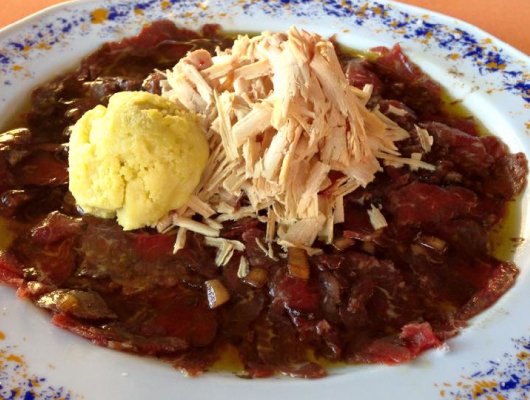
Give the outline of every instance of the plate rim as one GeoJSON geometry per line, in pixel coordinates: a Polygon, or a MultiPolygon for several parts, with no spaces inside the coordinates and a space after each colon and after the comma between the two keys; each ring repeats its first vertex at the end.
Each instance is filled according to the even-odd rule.
{"type": "MultiPolygon", "coordinates": [[[[392,0],[367,0],[367,3],[380,3],[394,6],[417,13],[430,14],[436,16],[436,18],[446,21],[450,25],[455,22],[475,31],[496,41],[519,58],[523,58],[530,65],[530,54],[527,54],[484,29],[477,26],[460,18],[451,16],[419,6],[392,0]]],[[[80,6],[86,4],[95,3],[101,0],[69,0],[49,6],[28,15],[18,20],[6,25],[0,29],[0,39],[22,27],[26,24],[36,21],[40,18],[72,6],[80,6]]],[[[111,3],[119,0],[106,0],[111,3]]],[[[221,0],[213,0],[216,1],[223,1],[221,0]]]]}
{"type": "MultiPolygon", "coordinates": [[[[387,0],[380,0],[377,2],[381,3],[394,5],[398,8],[406,11],[409,10],[430,15],[434,15],[439,19],[441,23],[445,23],[451,27],[455,22],[460,24],[470,30],[482,36],[486,36],[495,40],[502,44],[502,48],[511,51],[514,58],[518,60],[524,59],[525,63],[530,65],[530,57],[524,53],[494,36],[490,34],[486,31],[462,20],[455,18],[419,7],[393,1],[387,0]]],[[[98,0],[72,0],[51,6],[46,8],[28,16],[5,27],[0,30],[0,39],[4,39],[4,35],[9,35],[12,33],[16,33],[18,29],[23,28],[28,24],[41,18],[65,10],[70,6],[82,6],[86,4],[96,3],[98,0]]],[[[348,379],[350,377],[342,373],[342,378],[348,379]]],[[[108,1],[109,5],[115,1],[108,1]]],[[[275,380],[272,382],[279,382],[275,380]]],[[[222,0],[217,0],[221,2],[222,0]]]]}

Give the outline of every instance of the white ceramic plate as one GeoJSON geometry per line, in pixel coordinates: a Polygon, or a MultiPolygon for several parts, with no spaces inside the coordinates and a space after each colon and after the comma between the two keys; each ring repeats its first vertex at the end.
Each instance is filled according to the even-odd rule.
{"type": "MultiPolygon", "coordinates": [[[[215,22],[232,31],[284,30],[294,25],[326,35],[337,34],[340,43],[362,50],[379,45],[390,46],[398,41],[410,57],[468,107],[492,132],[503,139],[513,152],[522,151],[530,156],[530,59],[515,49],[469,24],[421,9],[390,2],[296,0],[213,0],[200,2],[188,0],[117,0],[113,1],[80,1],[56,6],[19,22],[0,31],[0,102],[2,123],[17,110],[33,88],[76,64],[102,43],[138,33],[144,23],[167,17],[186,27],[198,28],[205,23],[215,22]]],[[[16,299],[14,291],[0,286],[0,329],[5,335],[0,334],[0,399],[67,399],[82,398],[87,400],[194,399],[319,399],[331,397],[335,399],[474,399],[527,399],[530,388],[529,346],[528,288],[530,284],[530,248],[522,244],[513,256],[522,271],[516,286],[493,307],[473,320],[460,336],[449,341],[450,351],[431,351],[412,363],[396,367],[366,366],[333,370],[328,378],[316,381],[289,379],[241,380],[229,374],[211,373],[196,379],[185,378],[166,364],[97,347],[50,324],[49,317],[28,302],[16,299]]],[[[529,238],[528,191],[524,194],[520,237],[529,238]]]]}

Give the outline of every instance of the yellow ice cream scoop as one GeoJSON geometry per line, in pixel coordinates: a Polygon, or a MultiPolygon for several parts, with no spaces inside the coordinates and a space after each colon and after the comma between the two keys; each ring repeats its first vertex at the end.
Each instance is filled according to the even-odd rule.
{"type": "Polygon", "coordinates": [[[111,97],[107,108],[100,105],[89,111],[74,125],[70,136],[69,159],[70,191],[84,212],[103,218],[117,217],[119,223],[126,231],[152,225],[169,211],[185,205],[198,183],[209,156],[208,143],[195,115],[180,108],[168,99],[145,92],[120,92],[111,97]]]}

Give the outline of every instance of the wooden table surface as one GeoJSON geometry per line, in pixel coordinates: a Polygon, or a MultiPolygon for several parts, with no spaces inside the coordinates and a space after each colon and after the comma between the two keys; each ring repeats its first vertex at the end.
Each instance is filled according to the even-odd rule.
{"type": "MultiPolygon", "coordinates": [[[[530,20],[530,0],[403,0],[402,2],[422,7],[464,20],[477,26],[526,53],[530,55],[530,36],[529,32],[530,20]]],[[[46,7],[66,1],[67,0],[0,0],[0,28],[46,7]]]]}

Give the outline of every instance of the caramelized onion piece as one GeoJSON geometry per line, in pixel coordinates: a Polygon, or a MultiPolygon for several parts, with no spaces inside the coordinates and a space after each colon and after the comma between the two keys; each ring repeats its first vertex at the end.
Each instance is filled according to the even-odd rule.
{"type": "Polygon", "coordinates": [[[289,272],[292,277],[298,278],[306,280],[309,279],[310,273],[310,267],[308,257],[306,251],[303,249],[292,247],[288,249],[288,268],[289,272]]]}
{"type": "Polygon", "coordinates": [[[417,239],[417,242],[423,246],[433,250],[441,254],[444,253],[447,248],[447,243],[441,239],[437,238],[438,237],[423,235],[419,235],[417,239]]]}
{"type": "Polygon", "coordinates": [[[373,255],[375,252],[375,246],[374,242],[363,242],[362,246],[362,250],[368,253],[373,255]]]}
{"type": "Polygon", "coordinates": [[[345,237],[341,237],[336,239],[333,243],[333,245],[337,250],[342,251],[352,246],[355,242],[356,241],[352,238],[345,237]]]}
{"type": "Polygon", "coordinates": [[[230,294],[222,283],[217,279],[212,279],[214,280],[209,280],[205,282],[206,289],[207,293],[207,297],[210,309],[216,308],[227,302],[230,298],[230,294]]]}
{"type": "Polygon", "coordinates": [[[258,268],[254,268],[246,275],[245,280],[245,282],[257,288],[261,287],[266,283],[268,274],[266,270],[262,268],[256,267],[258,268]]]}

